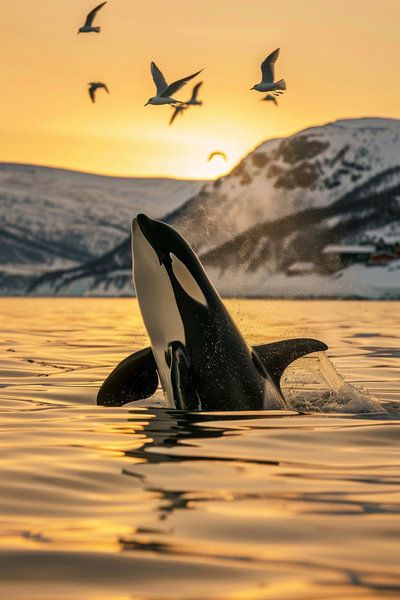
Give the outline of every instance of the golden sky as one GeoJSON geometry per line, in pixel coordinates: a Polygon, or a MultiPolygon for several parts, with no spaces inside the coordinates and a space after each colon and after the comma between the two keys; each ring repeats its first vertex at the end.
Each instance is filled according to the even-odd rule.
{"type": "MultiPolygon", "coordinates": [[[[75,35],[87,12],[100,0],[0,0],[0,37],[2,48],[0,67],[0,161],[24,162],[63,167],[108,174],[205,178],[218,175],[264,139],[288,134],[314,124],[347,117],[370,116],[400,117],[400,0],[170,0],[110,0],[97,17],[102,34],[75,35]],[[205,106],[192,108],[168,128],[171,107],[143,106],[154,91],[148,65],[155,60],[170,82],[204,67],[202,97],[205,106]],[[248,89],[260,79],[260,62],[276,47],[282,48],[275,75],[286,78],[288,89],[278,108],[260,101],[262,95],[248,89]],[[110,86],[111,96],[100,94],[94,107],[88,99],[86,85],[91,80],[102,80],[110,86]],[[207,155],[214,150],[224,150],[228,156],[228,162],[207,163],[207,155]]],[[[176,95],[178,99],[187,100],[193,87],[191,82],[176,95]]]]}

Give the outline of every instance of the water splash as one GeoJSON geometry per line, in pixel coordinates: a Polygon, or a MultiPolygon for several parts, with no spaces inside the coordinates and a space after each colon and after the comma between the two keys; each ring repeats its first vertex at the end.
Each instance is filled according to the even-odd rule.
{"type": "Polygon", "coordinates": [[[282,390],[292,409],[307,412],[340,413],[387,413],[382,403],[364,388],[347,383],[337,371],[332,363],[324,353],[315,353],[296,362],[295,366],[288,368],[282,380],[282,390]]]}

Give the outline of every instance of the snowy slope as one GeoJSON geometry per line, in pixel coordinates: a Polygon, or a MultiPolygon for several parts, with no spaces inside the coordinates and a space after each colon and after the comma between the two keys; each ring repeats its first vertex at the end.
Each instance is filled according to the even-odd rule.
{"type": "Polygon", "coordinates": [[[0,168],[0,289],[3,293],[22,293],[29,279],[49,270],[72,267],[88,261],[114,248],[129,234],[131,218],[139,212],[144,212],[155,217],[161,217],[194,195],[203,186],[205,182],[166,179],[116,178],[36,166],[1,163],[0,168]]]}
{"type": "Polygon", "coordinates": [[[356,187],[342,197],[326,206],[312,206],[274,220],[260,223],[220,245],[202,253],[203,262],[207,265],[218,266],[222,271],[243,266],[250,271],[254,271],[261,267],[270,271],[289,271],[298,262],[305,262],[314,265],[316,271],[327,272],[331,268],[326,263],[323,253],[324,248],[330,244],[357,244],[368,238],[372,242],[382,238],[390,242],[400,240],[400,167],[396,167],[373,177],[362,185],[356,187]]]}
{"type": "Polygon", "coordinates": [[[271,222],[306,209],[328,206],[381,173],[400,166],[400,120],[376,119],[345,120],[307,129],[287,138],[270,140],[262,144],[247,156],[225,177],[209,184],[195,197],[176,211],[174,220],[184,235],[191,239],[198,250],[205,251],[217,246],[258,223],[271,222]],[[192,222],[196,222],[196,232],[192,227],[192,222]]]}
{"type": "Polygon", "coordinates": [[[243,268],[222,272],[214,268],[207,269],[211,279],[216,283],[221,294],[228,296],[265,297],[280,298],[330,298],[390,300],[400,299],[400,259],[388,265],[381,267],[370,267],[360,264],[355,264],[332,275],[323,275],[313,272],[290,276],[283,272],[275,272],[269,273],[262,269],[251,271],[243,268]]]}
{"type": "MultiPolygon", "coordinates": [[[[400,298],[400,261],[396,261],[385,267],[379,266],[351,265],[346,269],[324,253],[324,249],[331,244],[348,245],[358,244],[367,238],[371,243],[383,239],[390,243],[400,241],[400,167],[380,174],[328,206],[309,208],[273,221],[266,221],[250,228],[226,242],[201,254],[202,262],[221,293],[234,296],[347,297],[380,298],[400,298]]],[[[41,294],[94,295],[110,295],[131,294],[131,262],[129,242],[125,241],[119,247],[109,254],[78,268],[47,276],[37,290],[41,294]]]]}
{"type": "MultiPolygon", "coordinates": [[[[237,295],[288,295],[307,296],[311,288],[316,295],[325,295],[325,286],[331,279],[342,278],[343,285],[330,285],[331,295],[385,297],[388,288],[390,297],[400,297],[400,287],[397,282],[399,270],[386,269],[388,278],[381,277],[384,267],[362,269],[363,286],[359,285],[354,293],[349,289],[352,278],[360,280],[360,270],[352,268],[345,276],[324,262],[323,249],[328,244],[354,244],[368,238],[397,242],[400,229],[400,121],[387,119],[358,119],[337,122],[308,129],[288,138],[267,141],[247,156],[225,177],[206,185],[192,198],[168,215],[165,220],[178,228],[196,249],[222,292],[237,295]],[[368,285],[368,277],[376,277],[380,283],[374,290],[368,285]],[[390,278],[394,278],[394,284],[385,284],[390,278]]],[[[113,250],[76,268],[62,271],[41,279],[33,292],[38,294],[109,295],[131,294],[130,242],[128,237],[113,250]]]]}
{"type": "Polygon", "coordinates": [[[0,265],[15,265],[35,263],[43,266],[43,259],[52,263],[57,257],[74,261],[86,260],[102,254],[113,248],[128,234],[132,217],[138,212],[145,212],[159,218],[178,206],[197,192],[205,182],[183,181],[168,179],[149,179],[108,177],[50,168],[2,163],[0,167],[0,234],[7,245],[7,252],[4,246],[0,258],[0,265]],[[26,244],[38,251],[38,260],[23,251],[26,244]]]}

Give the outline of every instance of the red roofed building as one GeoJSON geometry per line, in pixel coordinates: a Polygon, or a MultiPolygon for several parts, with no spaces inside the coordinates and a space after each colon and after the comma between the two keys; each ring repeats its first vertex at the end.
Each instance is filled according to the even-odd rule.
{"type": "Polygon", "coordinates": [[[389,263],[394,260],[398,260],[399,259],[399,255],[386,251],[382,251],[374,254],[369,257],[369,265],[373,266],[374,265],[385,265],[389,263]]]}

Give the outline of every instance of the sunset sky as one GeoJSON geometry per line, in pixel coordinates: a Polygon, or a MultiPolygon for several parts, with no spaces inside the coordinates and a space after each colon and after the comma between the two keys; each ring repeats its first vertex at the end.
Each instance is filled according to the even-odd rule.
{"type": "MultiPolygon", "coordinates": [[[[97,17],[102,34],[75,35],[87,14],[100,0],[0,0],[0,37],[2,45],[0,133],[0,161],[34,163],[108,174],[205,178],[219,175],[253,147],[265,139],[292,133],[307,126],[346,117],[371,116],[400,117],[400,0],[171,0],[110,0],[97,17]],[[154,90],[149,70],[150,60],[155,60],[170,82],[204,67],[202,97],[205,106],[192,108],[170,128],[171,107],[143,106],[154,90]],[[276,47],[282,48],[275,75],[286,78],[288,89],[278,108],[260,101],[262,95],[248,89],[260,79],[260,62],[276,47]],[[105,81],[110,87],[111,96],[100,93],[95,107],[89,102],[86,83],[93,80],[105,81]],[[228,162],[207,163],[207,156],[213,149],[227,152],[228,162]]],[[[175,96],[183,101],[189,98],[192,86],[192,81],[175,96]]]]}

